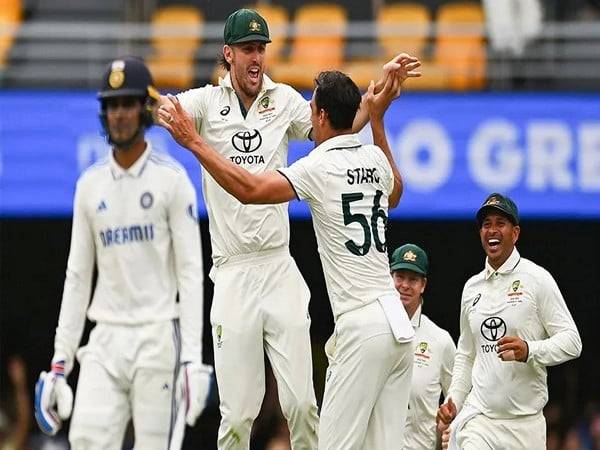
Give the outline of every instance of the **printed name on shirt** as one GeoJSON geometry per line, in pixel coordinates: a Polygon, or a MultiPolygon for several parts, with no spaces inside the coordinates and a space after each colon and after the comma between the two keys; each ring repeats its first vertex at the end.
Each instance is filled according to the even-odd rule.
{"type": "Polygon", "coordinates": [[[371,183],[379,183],[380,180],[376,168],[367,168],[359,167],[361,168],[349,169],[347,171],[347,182],[349,185],[371,183]]]}
{"type": "Polygon", "coordinates": [[[108,228],[99,232],[100,239],[104,247],[109,247],[115,245],[120,245],[138,242],[153,241],[154,237],[153,223],[149,223],[151,224],[124,226],[120,226],[112,228],[108,228]]]}

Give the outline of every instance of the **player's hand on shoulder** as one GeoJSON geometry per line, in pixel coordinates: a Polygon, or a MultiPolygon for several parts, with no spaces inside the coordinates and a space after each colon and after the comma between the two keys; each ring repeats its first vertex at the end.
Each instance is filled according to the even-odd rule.
{"type": "Polygon", "coordinates": [[[73,401],[73,394],[71,389],[66,380],[65,371],[65,365],[64,361],[58,361],[52,364],[52,369],[48,372],[42,371],[36,384],[35,389],[35,417],[41,431],[49,435],[54,435],[59,431],[62,426],[62,421],[67,419],[71,416],[73,401]]]}
{"type": "Polygon", "coordinates": [[[185,362],[182,366],[182,377],[183,397],[186,404],[186,422],[189,426],[193,426],[200,415],[206,406],[214,376],[212,367],[204,364],[191,362],[185,362]]]}

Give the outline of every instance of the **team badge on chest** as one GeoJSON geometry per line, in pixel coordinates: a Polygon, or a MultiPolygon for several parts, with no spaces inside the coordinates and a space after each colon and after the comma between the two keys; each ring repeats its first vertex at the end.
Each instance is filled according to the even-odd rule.
{"type": "Polygon", "coordinates": [[[140,204],[143,209],[149,209],[153,204],[153,195],[149,192],[145,192],[141,195],[140,200],[140,204]]]}

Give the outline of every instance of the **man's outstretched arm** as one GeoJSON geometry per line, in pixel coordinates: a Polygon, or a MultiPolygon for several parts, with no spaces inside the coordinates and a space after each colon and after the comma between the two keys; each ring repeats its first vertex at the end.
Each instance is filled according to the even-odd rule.
{"type": "Polygon", "coordinates": [[[270,204],[286,202],[295,198],[295,191],[286,178],[277,171],[269,171],[258,174],[253,174],[222,156],[203,140],[196,130],[192,119],[183,108],[176,97],[168,95],[169,104],[164,103],[158,110],[157,115],[159,124],[168,130],[175,140],[182,146],[188,149],[194,155],[220,186],[244,204],[270,204]]]}

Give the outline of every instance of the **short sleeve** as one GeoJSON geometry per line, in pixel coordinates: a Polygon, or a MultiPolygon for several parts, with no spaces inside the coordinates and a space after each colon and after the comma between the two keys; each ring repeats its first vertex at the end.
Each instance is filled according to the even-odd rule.
{"type": "Polygon", "coordinates": [[[372,150],[377,153],[378,171],[381,175],[380,176],[381,183],[384,191],[388,196],[392,193],[394,186],[394,177],[392,169],[389,162],[382,149],[378,146],[372,145],[372,150]]]}
{"type": "Polygon", "coordinates": [[[324,198],[323,194],[325,182],[325,173],[322,169],[321,156],[315,151],[297,161],[287,168],[281,168],[277,170],[285,177],[286,177],[294,189],[297,197],[300,200],[312,201],[324,198]]]}
{"type": "Polygon", "coordinates": [[[191,115],[195,122],[197,130],[198,130],[205,115],[208,95],[211,85],[206,85],[205,87],[192,89],[177,94],[177,98],[186,112],[191,115]]]}
{"type": "Polygon", "coordinates": [[[288,109],[290,112],[290,125],[288,129],[288,136],[290,140],[307,140],[312,129],[311,114],[310,104],[307,100],[303,98],[301,94],[290,87],[290,95],[288,109]]]}

